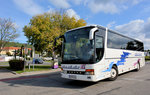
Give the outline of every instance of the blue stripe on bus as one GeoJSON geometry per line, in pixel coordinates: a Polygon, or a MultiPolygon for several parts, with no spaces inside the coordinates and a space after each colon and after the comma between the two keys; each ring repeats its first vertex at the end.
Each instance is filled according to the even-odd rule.
{"type": "Polygon", "coordinates": [[[127,57],[131,54],[127,52],[123,52],[123,54],[121,56],[119,61],[117,61],[117,63],[112,62],[109,64],[109,68],[106,70],[102,72],[110,72],[113,65],[116,64],[117,66],[122,65],[124,65],[124,62],[126,62],[126,58],[129,58],[127,57]]]}

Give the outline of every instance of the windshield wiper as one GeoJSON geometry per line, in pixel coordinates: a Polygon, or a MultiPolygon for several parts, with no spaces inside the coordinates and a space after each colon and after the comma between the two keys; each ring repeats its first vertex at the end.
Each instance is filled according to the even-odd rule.
{"type": "Polygon", "coordinates": [[[77,58],[73,58],[75,59],[70,59],[70,61],[73,61],[78,62],[82,60],[78,58],[77,58]]]}

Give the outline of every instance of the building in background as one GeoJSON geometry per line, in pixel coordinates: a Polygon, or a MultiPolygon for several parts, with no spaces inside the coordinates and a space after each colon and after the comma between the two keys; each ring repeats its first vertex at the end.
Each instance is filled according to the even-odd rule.
{"type": "MultiPolygon", "coordinates": [[[[16,51],[21,49],[21,47],[4,47],[2,51],[1,52],[2,55],[6,55],[8,51],[11,55],[14,55],[15,49],[16,51]]],[[[31,51],[31,48],[27,48],[27,49],[31,51]]]]}

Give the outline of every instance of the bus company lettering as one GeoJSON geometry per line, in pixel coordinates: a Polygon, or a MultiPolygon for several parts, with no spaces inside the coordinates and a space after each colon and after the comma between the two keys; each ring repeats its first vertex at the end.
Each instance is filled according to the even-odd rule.
{"type": "Polygon", "coordinates": [[[62,66],[63,69],[85,69],[85,64],[84,64],[80,66],[75,65],[74,67],[73,65],[67,66],[62,66]]]}
{"type": "Polygon", "coordinates": [[[135,53],[135,56],[142,56],[142,54],[140,53],[135,53]]]}
{"type": "Polygon", "coordinates": [[[87,64],[83,64],[82,66],[81,64],[81,69],[85,69],[85,65],[87,64]]]}
{"type": "Polygon", "coordinates": [[[80,69],[80,66],[74,66],[70,65],[72,66],[62,66],[63,69],[80,69]]]}

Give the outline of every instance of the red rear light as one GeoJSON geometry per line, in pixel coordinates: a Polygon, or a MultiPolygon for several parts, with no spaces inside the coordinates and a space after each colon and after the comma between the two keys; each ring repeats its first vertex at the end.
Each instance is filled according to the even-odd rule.
{"type": "Polygon", "coordinates": [[[94,69],[86,69],[86,70],[85,74],[88,75],[94,75],[94,69]]]}
{"type": "Polygon", "coordinates": [[[86,72],[94,72],[94,69],[86,69],[86,72]]]}

